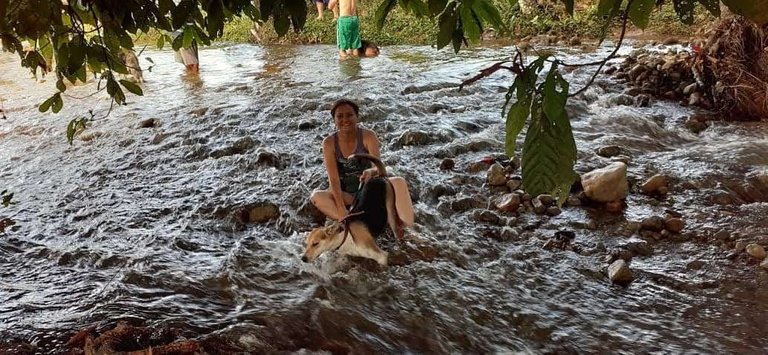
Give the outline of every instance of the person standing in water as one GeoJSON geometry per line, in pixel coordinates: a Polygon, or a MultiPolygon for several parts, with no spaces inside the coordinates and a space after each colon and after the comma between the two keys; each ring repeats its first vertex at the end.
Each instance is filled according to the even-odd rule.
{"type": "Polygon", "coordinates": [[[332,8],[338,5],[339,16],[337,22],[337,42],[339,49],[340,57],[344,60],[348,55],[359,56],[359,49],[361,45],[360,26],[356,8],[357,4],[357,0],[330,0],[329,7],[332,8]]]}
{"type": "MultiPolygon", "coordinates": [[[[199,57],[197,41],[193,38],[191,45],[186,48],[183,47],[176,51],[176,61],[185,65],[187,73],[196,75],[199,74],[199,57]]],[[[183,35],[183,31],[178,30],[173,33],[171,37],[175,41],[177,37],[183,35]]]]}

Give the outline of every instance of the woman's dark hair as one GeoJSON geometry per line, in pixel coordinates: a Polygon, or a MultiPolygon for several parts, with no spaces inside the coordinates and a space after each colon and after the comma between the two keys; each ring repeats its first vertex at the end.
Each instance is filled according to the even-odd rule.
{"type": "Polygon", "coordinates": [[[346,99],[338,99],[333,105],[331,109],[331,114],[335,119],[335,113],[338,107],[342,106],[343,105],[349,105],[354,111],[356,116],[359,116],[359,106],[354,102],[350,100],[346,99]]]}

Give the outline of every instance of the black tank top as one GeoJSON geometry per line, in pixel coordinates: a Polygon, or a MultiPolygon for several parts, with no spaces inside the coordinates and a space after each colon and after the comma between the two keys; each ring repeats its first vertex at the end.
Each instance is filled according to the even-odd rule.
{"type": "MultiPolygon", "coordinates": [[[[335,154],[342,191],[343,191],[353,194],[357,193],[359,186],[359,179],[363,171],[369,168],[371,166],[365,160],[357,159],[350,161],[343,157],[338,140],[338,133],[334,133],[335,154]]],[[[358,128],[357,137],[357,144],[353,154],[362,153],[369,153],[363,142],[362,128],[358,128]]]]}

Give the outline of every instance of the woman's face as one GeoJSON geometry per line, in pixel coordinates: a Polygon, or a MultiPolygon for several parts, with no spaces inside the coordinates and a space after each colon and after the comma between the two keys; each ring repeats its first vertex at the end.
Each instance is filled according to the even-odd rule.
{"type": "Polygon", "coordinates": [[[335,112],[334,119],[336,126],[337,130],[345,132],[354,132],[356,129],[358,118],[353,108],[349,105],[344,104],[337,107],[335,112]]]}

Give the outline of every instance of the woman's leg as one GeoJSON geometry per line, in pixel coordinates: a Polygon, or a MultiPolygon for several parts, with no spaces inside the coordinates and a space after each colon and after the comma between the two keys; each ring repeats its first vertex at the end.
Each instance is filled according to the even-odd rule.
{"type": "Polygon", "coordinates": [[[406,181],[401,177],[390,177],[389,179],[392,184],[395,194],[395,203],[398,216],[404,226],[409,227],[414,224],[414,211],[412,202],[406,181]]]}
{"type": "MultiPolygon", "coordinates": [[[[340,218],[336,204],[332,194],[329,190],[325,190],[315,189],[310,196],[310,200],[316,208],[328,217],[335,220],[339,220],[340,218]]],[[[344,193],[345,206],[352,204],[353,196],[348,193],[344,193]]]]}

